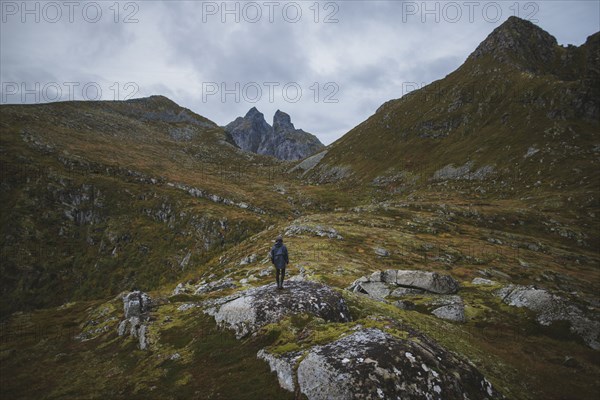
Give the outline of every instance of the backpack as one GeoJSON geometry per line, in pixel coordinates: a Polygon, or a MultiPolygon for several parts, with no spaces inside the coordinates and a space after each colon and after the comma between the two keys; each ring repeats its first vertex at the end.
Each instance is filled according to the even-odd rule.
{"type": "Polygon", "coordinates": [[[275,247],[273,250],[272,260],[276,267],[281,267],[285,266],[284,251],[285,247],[283,245],[281,246],[275,247]]]}

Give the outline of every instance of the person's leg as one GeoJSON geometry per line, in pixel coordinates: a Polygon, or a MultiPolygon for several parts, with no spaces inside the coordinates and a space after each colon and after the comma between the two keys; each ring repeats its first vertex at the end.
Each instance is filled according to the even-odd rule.
{"type": "Polygon", "coordinates": [[[281,271],[281,281],[280,285],[283,289],[283,283],[285,275],[285,268],[282,268],[281,271]]]}
{"type": "Polygon", "coordinates": [[[279,289],[280,285],[280,271],[282,271],[278,268],[276,268],[276,280],[277,286],[279,289]]]}

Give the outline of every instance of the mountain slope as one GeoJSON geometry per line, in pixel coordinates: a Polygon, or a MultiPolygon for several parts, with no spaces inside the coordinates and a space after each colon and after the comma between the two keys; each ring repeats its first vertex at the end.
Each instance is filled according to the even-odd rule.
{"type": "Polygon", "coordinates": [[[289,115],[279,110],[275,113],[272,127],[265,120],[263,115],[253,106],[244,117],[239,117],[224,128],[232,137],[235,142],[242,150],[259,154],[270,155],[282,160],[296,160],[305,158],[325,147],[317,137],[300,129],[296,129],[292,123],[289,115]]]}
{"type": "Polygon", "coordinates": [[[330,146],[326,156],[306,175],[311,181],[330,181],[332,169],[342,169],[355,180],[404,191],[414,188],[426,188],[443,180],[466,185],[469,181],[495,195],[512,196],[540,193],[567,193],[578,200],[581,207],[597,206],[597,201],[587,201],[598,186],[600,144],[597,137],[600,98],[598,94],[599,80],[598,67],[600,34],[593,35],[579,48],[558,46],[554,38],[530,22],[512,17],[493,32],[471,55],[461,67],[444,78],[395,100],[383,104],[375,114],[330,146]]]}
{"type": "Polygon", "coordinates": [[[118,102],[77,102],[0,107],[1,123],[0,149],[2,174],[0,197],[2,203],[0,247],[2,254],[0,315],[5,316],[12,311],[51,306],[80,299],[95,299],[137,287],[148,290],[186,275],[190,265],[201,264],[239,239],[265,228],[274,214],[291,212],[290,203],[274,190],[265,191],[279,166],[273,159],[240,151],[222,129],[212,122],[181,107],[164,97],[154,96],[150,98],[118,102]]]}

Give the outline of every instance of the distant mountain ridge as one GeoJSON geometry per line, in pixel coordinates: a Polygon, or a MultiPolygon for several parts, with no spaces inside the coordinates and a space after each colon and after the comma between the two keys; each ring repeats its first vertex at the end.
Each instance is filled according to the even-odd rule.
{"type": "Polygon", "coordinates": [[[305,158],[321,150],[324,146],[316,136],[301,129],[296,129],[291,121],[291,117],[286,113],[279,110],[274,114],[272,126],[267,123],[262,113],[253,106],[244,117],[239,117],[224,127],[225,131],[230,134],[234,141],[242,150],[259,154],[273,156],[282,160],[297,160],[305,158]]]}

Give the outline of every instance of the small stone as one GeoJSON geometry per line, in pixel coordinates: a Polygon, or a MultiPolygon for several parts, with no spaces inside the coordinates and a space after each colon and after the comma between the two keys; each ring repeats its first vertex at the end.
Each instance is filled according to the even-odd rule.
{"type": "Polygon", "coordinates": [[[458,322],[465,322],[466,320],[464,309],[464,305],[455,304],[451,304],[453,305],[448,305],[440,307],[434,310],[432,314],[439,318],[451,321],[458,322]]]}
{"type": "Polygon", "coordinates": [[[476,278],[473,279],[471,283],[474,285],[494,285],[498,284],[494,281],[488,279],[476,277],[476,278]]]}
{"type": "Polygon", "coordinates": [[[387,257],[390,255],[389,251],[383,248],[378,247],[374,249],[376,255],[380,256],[381,257],[387,257]]]}
{"type": "Polygon", "coordinates": [[[414,310],[415,308],[415,303],[412,302],[407,300],[399,300],[394,303],[398,308],[405,310],[414,310]]]}
{"type": "Polygon", "coordinates": [[[569,356],[565,356],[565,358],[562,364],[570,368],[578,368],[581,366],[579,362],[574,358],[569,356]]]}

